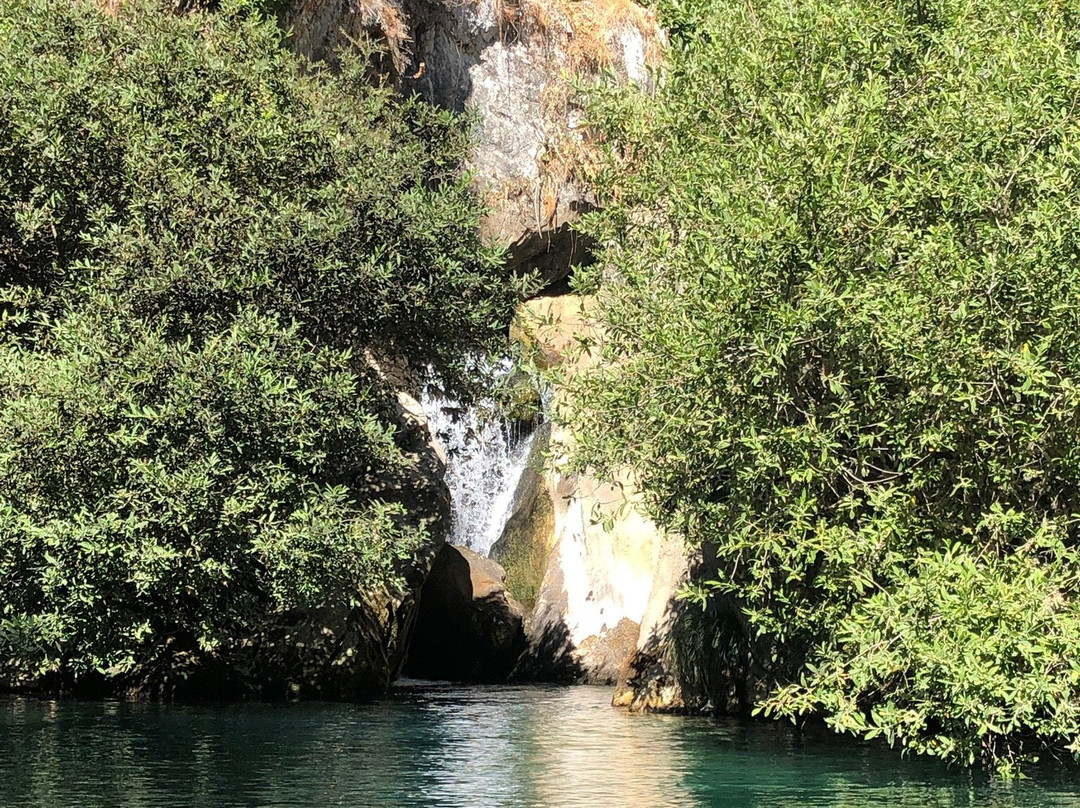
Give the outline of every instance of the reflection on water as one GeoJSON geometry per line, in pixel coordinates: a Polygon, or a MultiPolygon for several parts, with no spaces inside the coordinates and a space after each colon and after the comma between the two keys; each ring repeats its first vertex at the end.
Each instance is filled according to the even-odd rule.
{"type": "Polygon", "coordinates": [[[801,734],[783,726],[718,722],[704,719],[629,715],[610,709],[607,688],[467,687],[416,686],[399,689],[392,697],[373,705],[213,706],[184,707],[113,703],[44,702],[31,699],[0,699],[0,806],[7,808],[151,808],[249,806],[493,807],[510,806],[674,808],[716,806],[785,808],[895,806],[917,808],[1080,806],[1080,773],[1051,769],[1024,783],[994,785],[981,776],[928,761],[900,760],[895,754],[821,733],[801,734]]]}

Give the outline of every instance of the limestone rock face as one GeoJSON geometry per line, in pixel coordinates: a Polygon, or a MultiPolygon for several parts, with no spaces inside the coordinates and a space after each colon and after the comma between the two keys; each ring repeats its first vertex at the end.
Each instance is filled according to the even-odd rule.
{"type": "MultiPolygon", "coordinates": [[[[545,464],[529,500],[518,495],[507,529],[518,546],[544,547],[547,560],[528,625],[529,647],[517,672],[520,677],[613,684],[619,680],[638,651],[639,644],[662,620],[679,582],[684,559],[681,540],[667,536],[633,507],[634,487],[629,474],[611,484],[566,471],[563,456],[574,440],[564,428],[553,428],[545,464]],[[547,523],[522,517],[521,524],[532,527],[521,531],[515,521],[520,513],[534,512],[528,501],[550,502],[552,517],[547,523]]],[[[568,295],[536,299],[523,305],[513,335],[538,364],[576,374],[597,361],[603,334],[590,317],[592,300],[568,295]],[[593,347],[582,351],[580,340],[593,347]]],[[[556,391],[555,409],[561,405],[556,391]]]]}
{"type": "MultiPolygon", "coordinates": [[[[555,509],[553,548],[529,628],[530,646],[521,670],[542,677],[617,683],[612,703],[636,711],[669,712],[745,712],[756,696],[751,691],[760,677],[746,668],[749,657],[739,643],[746,632],[736,605],[713,602],[705,614],[697,605],[675,598],[680,586],[688,580],[715,577],[717,573],[708,556],[689,556],[681,537],[666,535],[636,510],[634,479],[626,472],[612,484],[566,472],[560,456],[572,448],[574,437],[563,429],[554,430],[551,441],[554,448],[544,475],[555,509]]],[[[568,295],[532,300],[523,306],[512,334],[539,365],[559,368],[571,376],[590,368],[600,359],[605,334],[590,315],[595,301],[568,295]]],[[[561,406],[558,394],[553,407],[561,406]]]]}
{"type": "MultiPolygon", "coordinates": [[[[647,626],[643,626],[637,649],[620,676],[612,703],[635,711],[750,715],[754,705],[766,698],[773,682],[793,675],[789,670],[779,675],[770,667],[771,649],[767,643],[750,641],[751,632],[740,604],[730,597],[713,596],[704,610],[699,604],[676,599],[657,597],[649,604],[647,626]]],[[[689,557],[672,556],[662,562],[661,576],[676,581],[716,579],[719,574],[714,548],[706,546],[689,557]]]]}
{"type": "Polygon", "coordinates": [[[666,585],[653,587],[634,651],[626,660],[618,679],[612,701],[613,705],[643,712],[695,712],[705,708],[702,694],[687,686],[687,679],[680,669],[675,637],[688,606],[673,599],[671,595],[687,577],[688,560],[680,548],[667,548],[658,561],[657,578],[666,585]]]}
{"type": "MultiPolygon", "coordinates": [[[[390,69],[402,90],[418,92],[435,105],[476,114],[476,143],[469,167],[491,212],[483,226],[488,241],[508,248],[508,269],[536,272],[548,283],[566,276],[572,264],[587,259],[590,247],[573,234],[571,224],[594,204],[587,183],[596,160],[572,89],[574,82],[605,81],[606,74],[651,90],[649,67],[658,64],[663,38],[652,13],[628,0],[297,0],[282,22],[293,31],[293,48],[308,57],[333,63],[353,34],[366,31],[386,43],[390,69]]],[[[523,475],[508,526],[493,552],[508,566],[507,586],[531,604],[527,620],[529,648],[516,672],[522,677],[614,682],[637,650],[643,623],[648,625],[651,603],[669,601],[676,583],[656,571],[677,544],[623,502],[634,497],[629,477],[616,486],[565,473],[557,459],[539,459],[533,472],[523,475]]],[[[537,352],[539,364],[584,367],[595,357],[573,350],[579,336],[598,337],[580,298],[562,297],[531,301],[523,319],[544,318],[518,328],[518,338],[537,352]]],[[[446,552],[436,566],[445,597],[457,603],[478,602],[461,582],[461,557],[446,552]]],[[[433,655],[424,650],[422,613],[408,671],[418,676],[415,666],[433,655]]],[[[480,610],[464,610],[473,616],[452,627],[471,643],[476,640],[480,610]]],[[[487,678],[461,661],[444,678],[487,678]]],[[[573,437],[556,428],[548,437],[550,447],[569,446],[573,437]]],[[[444,595],[423,596],[428,606],[444,595]]]]}
{"type": "Polygon", "coordinates": [[[447,544],[438,554],[423,588],[405,672],[412,677],[467,682],[498,682],[506,679],[524,648],[524,610],[505,589],[505,570],[494,561],[465,548],[447,544]]]}
{"type": "Polygon", "coordinates": [[[530,623],[530,649],[522,669],[537,677],[614,684],[635,651],[651,599],[670,598],[674,591],[673,581],[658,576],[662,557],[677,552],[679,542],[666,536],[632,508],[620,510],[626,491],[593,479],[551,471],[549,478],[554,490],[555,513],[553,546],[530,623]]]}
{"type": "Polygon", "coordinates": [[[595,80],[602,71],[647,86],[650,66],[657,64],[663,38],[652,13],[626,0],[298,0],[282,21],[293,31],[293,47],[304,56],[331,63],[357,32],[373,34],[387,45],[392,69],[404,91],[417,91],[438,106],[477,114],[476,146],[470,167],[491,211],[483,227],[489,241],[509,248],[509,267],[538,270],[546,280],[559,279],[586,255],[589,247],[568,226],[594,203],[586,185],[591,159],[570,80],[595,80]]]}

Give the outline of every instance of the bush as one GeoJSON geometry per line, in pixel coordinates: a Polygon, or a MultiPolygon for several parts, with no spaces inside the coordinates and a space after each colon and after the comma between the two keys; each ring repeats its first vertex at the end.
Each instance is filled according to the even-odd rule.
{"type": "Polygon", "coordinates": [[[1043,0],[754,0],[699,0],[662,6],[672,37],[666,80],[654,101],[614,90],[594,97],[593,117],[609,139],[612,158],[602,182],[608,207],[588,225],[607,246],[600,295],[608,361],[575,384],[573,420],[580,435],[578,463],[610,472],[625,463],[636,469],[652,516],[696,545],[716,546],[720,574],[697,591],[738,604],[750,654],[772,695],[757,704],[766,714],[822,714],[831,725],[965,763],[982,758],[1004,769],[1041,752],[1080,749],[1080,665],[1077,661],[1080,485],[1080,307],[1080,131],[1079,20],[1070,8],[1043,0]]]}
{"type": "Polygon", "coordinates": [[[518,293],[477,239],[479,210],[458,170],[468,135],[451,116],[371,85],[363,52],[335,76],[299,62],[281,47],[281,32],[237,2],[214,14],[168,15],[152,5],[125,4],[116,17],[79,1],[11,0],[0,11],[0,673],[23,682],[49,673],[74,680],[93,670],[123,675],[171,645],[208,651],[250,632],[284,609],[351,601],[360,590],[393,581],[395,560],[413,553],[424,531],[402,506],[379,497],[378,482],[408,462],[393,391],[378,370],[378,362],[404,363],[466,397],[472,387],[467,355],[501,340],[518,293]]]}

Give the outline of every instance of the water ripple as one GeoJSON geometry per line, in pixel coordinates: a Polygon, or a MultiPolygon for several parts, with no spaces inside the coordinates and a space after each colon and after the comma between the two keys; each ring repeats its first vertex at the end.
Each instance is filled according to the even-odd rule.
{"type": "Polygon", "coordinates": [[[493,687],[475,688],[419,685],[401,688],[389,699],[370,705],[304,704],[300,705],[172,706],[119,703],[52,702],[21,698],[0,700],[0,804],[6,808],[241,808],[317,808],[321,805],[384,808],[651,808],[757,808],[923,808],[1080,806],[1080,788],[1074,771],[1040,771],[1033,781],[1009,785],[993,784],[980,775],[921,760],[902,760],[892,752],[819,733],[802,733],[780,726],[673,717],[628,715],[608,707],[609,690],[597,688],[493,687]]]}

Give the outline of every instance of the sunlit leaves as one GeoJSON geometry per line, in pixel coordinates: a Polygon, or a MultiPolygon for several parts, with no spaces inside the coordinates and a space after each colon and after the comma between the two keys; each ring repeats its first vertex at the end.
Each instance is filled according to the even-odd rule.
{"type": "Polygon", "coordinates": [[[1075,551],[1080,510],[1080,327],[1076,297],[1080,284],[1079,22],[1071,10],[1052,2],[858,0],[659,3],[674,38],[657,98],[610,89],[594,95],[592,119],[609,143],[611,160],[601,179],[607,207],[588,226],[608,246],[598,272],[581,283],[598,291],[608,361],[573,384],[580,464],[608,471],[633,466],[655,517],[699,546],[716,549],[718,572],[704,590],[739,609],[759,690],[803,682],[763,703],[771,712],[823,712],[835,726],[965,762],[981,757],[1009,768],[1026,755],[1078,745],[1080,685],[1049,639],[1076,635],[1075,551]],[[1046,695],[1029,710],[1009,681],[1046,695]],[[988,615],[996,599],[1010,599],[1009,614],[988,615]]]}
{"type": "Polygon", "coordinates": [[[246,636],[286,609],[354,601],[366,588],[395,585],[398,561],[415,549],[424,531],[403,503],[410,494],[385,483],[412,462],[396,413],[397,398],[378,363],[398,363],[467,396],[473,384],[467,356],[501,340],[519,291],[478,239],[479,206],[457,170],[469,135],[452,115],[372,85],[362,43],[337,74],[300,62],[282,47],[283,32],[253,12],[266,2],[225,2],[216,14],[169,15],[156,3],[125,3],[111,16],[93,2],[14,0],[0,6],[0,676],[9,679],[57,672],[68,679],[96,670],[118,675],[172,651],[210,651],[246,636]]]}

